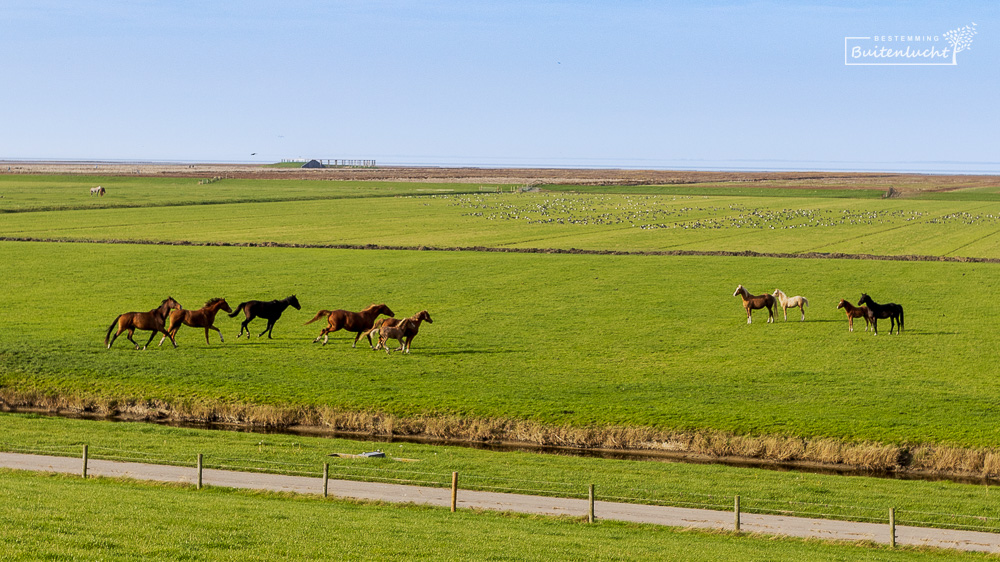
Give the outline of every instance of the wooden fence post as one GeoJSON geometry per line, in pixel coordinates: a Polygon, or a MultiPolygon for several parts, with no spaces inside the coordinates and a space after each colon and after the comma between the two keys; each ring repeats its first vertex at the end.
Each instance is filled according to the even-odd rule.
{"type": "Polygon", "coordinates": [[[329,468],[329,463],[324,463],[323,476],[323,498],[328,497],[328,490],[329,468]]]}
{"type": "Polygon", "coordinates": [[[595,519],[595,489],[594,484],[589,484],[589,502],[588,523],[594,523],[595,519]]]}
{"type": "Polygon", "coordinates": [[[890,508],[889,511],[890,542],[890,547],[895,549],[896,545],[896,535],[895,512],[895,508],[890,508]]]}
{"type": "Polygon", "coordinates": [[[197,477],[197,489],[202,489],[203,473],[203,454],[198,453],[197,458],[197,470],[198,474],[197,477]]]}
{"type": "Polygon", "coordinates": [[[735,532],[740,532],[741,528],[741,523],[740,518],[741,514],[740,501],[740,496],[736,494],[735,498],[734,507],[735,520],[734,518],[735,528],[735,532]]]}
{"type": "Polygon", "coordinates": [[[458,471],[452,473],[451,503],[451,512],[455,512],[457,508],[457,501],[458,479],[458,471]]]}
{"type": "Polygon", "coordinates": [[[88,445],[84,444],[82,447],[82,476],[84,479],[87,478],[88,466],[88,445]]]}

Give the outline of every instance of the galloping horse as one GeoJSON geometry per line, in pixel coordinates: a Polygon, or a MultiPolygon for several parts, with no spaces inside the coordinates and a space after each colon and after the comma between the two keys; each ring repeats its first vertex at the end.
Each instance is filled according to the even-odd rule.
{"type": "Polygon", "coordinates": [[[784,320],[787,321],[787,309],[799,307],[801,314],[800,322],[804,320],[804,306],[808,306],[808,300],[804,297],[801,296],[787,297],[785,293],[776,288],[772,296],[776,297],[783,310],[784,316],[784,320]]]}
{"type": "Polygon", "coordinates": [[[130,312],[119,315],[111,324],[106,334],[105,345],[109,349],[120,334],[127,331],[129,340],[134,344],[136,349],[141,349],[132,337],[135,330],[143,330],[152,332],[148,340],[142,349],[146,348],[159,331],[169,337],[176,348],[176,343],[173,337],[163,328],[169,310],[181,309],[181,305],[171,297],[163,300],[159,307],[147,312],[130,312]],[[113,337],[110,335],[116,324],[118,328],[113,337]]]}
{"type": "MultiPolygon", "coordinates": [[[[204,327],[206,342],[209,345],[209,329],[214,330],[220,334],[220,341],[224,341],[221,331],[213,325],[215,317],[220,309],[226,312],[233,312],[224,298],[212,298],[199,310],[174,310],[170,312],[166,330],[173,341],[182,323],[194,327],[204,327]]],[[[158,345],[161,345],[167,336],[163,336],[158,345]]]]}
{"type": "Polygon", "coordinates": [[[249,339],[250,333],[248,326],[249,322],[258,317],[266,319],[267,323],[265,330],[260,333],[258,338],[267,333],[269,339],[273,339],[271,333],[274,325],[288,306],[292,306],[297,310],[302,309],[295,295],[292,295],[283,299],[268,301],[261,301],[253,300],[241,303],[229,316],[236,317],[242,310],[246,319],[242,322],[240,332],[237,338],[241,337],[245,329],[249,339]]]}
{"type": "Polygon", "coordinates": [[[877,319],[890,318],[890,334],[892,334],[893,327],[898,325],[897,334],[903,329],[904,319],[903,308],[901,305],[893,303],[879,304],[874,302],[867,294],[863,293],[859,301],[858,305],[867,305],[871,312],[873,317],[873,324],[875,335],[877,335],[877,319]]]}
{"type": "Polygon", "coordinates": [[[353,348],[362,335],[366,335],[370,345],[374,349],[369,331],[373,328],[375,318],[381,314],[393,317],[394,313],[384,304],[373,304],[359,312],[352,312],[344,310],[320,310],[313,319],[304,324],[309,324],[325,316],[328,321],[328,325],[312,343],[318,342],[322,337],[323,345],[327,345],[328,335],[341,329],[357,333],[351,348],[353,348]]]}
{"type": "Polygon", "coordinates": [[[849,323],[849,331],[853,333],[853,318],[864,318],[866,322],[865,331],[869,331],[869,326],[873,323],[874,319],[870,310],[867,306],[856,307],[844,299],[841,299],[837,308],[839,309],[843,308],[847,316],[849,323]]]}
{"type": "Polygon", "coordinates": [[[396,339],[400,341],[400,348],[397,350],[404,350],[405,353],[409,353],[410,344],[417,333],[418,333],[421,322],[426,321],[429,323],[433,323],[428,311],[423,310],[407,319],[385,318],[379,320],[373,325],[373,329],[366,334],[369,338],[374,333],[379,333],[379,340],[373,349],[378,350],[385,344],[386,339],[396,339]],[[386,337],[381,328],[392,328],[394,327],[402,327],[401,337],[391,335],[386,337]]]}
{"type": "Polygon", "coordinates": [[[776,305],[774,296],[768,294],[758,295],[752,295],[740,284],[732,296],[740,296],[747,314],[747,324],[752,323],[752,310],[767,308],[769,316],[767,322],[769,323],[773,322],[773,309],[776,305]]]}

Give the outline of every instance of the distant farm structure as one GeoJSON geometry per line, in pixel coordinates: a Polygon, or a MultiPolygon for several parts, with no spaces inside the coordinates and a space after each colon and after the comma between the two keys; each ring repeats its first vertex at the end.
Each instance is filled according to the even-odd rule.
{"type": "Polygon", "coordinates": [[[376,167],[376,160],[372,159],[313,159],[309,160],[305,159],[282,159],[280,163],[289,163],[302,162],[304,167],[312,168],[325,167],[353,167],[372,168],[376,167]]]}

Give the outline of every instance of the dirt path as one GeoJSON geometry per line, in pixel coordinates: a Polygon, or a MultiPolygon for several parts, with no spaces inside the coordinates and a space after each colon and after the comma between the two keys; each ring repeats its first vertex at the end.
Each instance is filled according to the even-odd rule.
{"type": "MultiPolygon", "coordinates": [[[[743,532],[836,540],[859,541],[864,540],[887,544],[890,540],[888,524],[865,523],[742,513],[741,528],[743,532]]],[[[672,526],[730,530],[734,529],[734,514],[730,512],[597,501],[594,506],[596,518],[672,526]]],[[[588,500],[460,490],[458,490],[458,508],[473,508],[547,515],[587,516],[588,500]]],[[[391,484],[330,480],[328,484],[329,495],[339,497],[390,502],[406,502],[444,507],[451,506],[450,489],[391,484]]],[[[311,494],[322,494],[323,483],[321,478],[203,469],[203,485],[311,494]]],[[[896,526],[897,544],[1000,553],[1000,534],[982,532],[896,526]]],[[[197,483],[197,472],[195,468],[99,460],[88,461],[88,475],[193,484],[197,483]]],[[[82,471],[82,459],[0,452],[0,466],[13,469],[78,474],[82,471]]]]}

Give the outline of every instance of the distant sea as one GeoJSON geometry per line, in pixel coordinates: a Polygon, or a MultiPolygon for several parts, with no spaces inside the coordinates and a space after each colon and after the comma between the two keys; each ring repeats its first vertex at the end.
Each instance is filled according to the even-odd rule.
{"type": "Polygon", "coordinates": [[[17,162],[67,164],[170,165],[203,164],[267,164],[286,159],[308,160],[312,158],[323,159],[374,159],[379,166],[471,167],[476,168],[563,168],[586,169],[641,169],[697,171],[793,172],[797,171],[947,174],[1000,175],[1000,162],[924,161],[885,161],[757,160],[638,159],[499,157],[440,157],[356,155],[317,155],[306,158],[285,156],[252,160],[222,159],[209,160],[183,159],[169,160],[161,159],[65,159],[43,158],[0,158],[0,163],[5,165],[17,162]]]}

